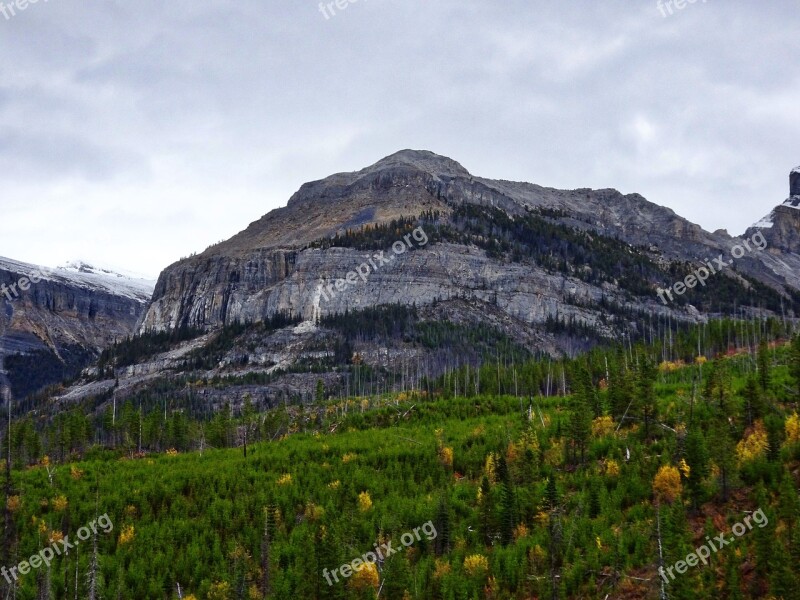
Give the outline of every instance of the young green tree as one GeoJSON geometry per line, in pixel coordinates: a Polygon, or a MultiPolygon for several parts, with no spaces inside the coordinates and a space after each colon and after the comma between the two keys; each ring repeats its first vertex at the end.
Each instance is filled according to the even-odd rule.
{"type": "Polygon", "coordinates": [[[498,462],[497,472],[500,494],[499,519],[499,530],[501,543],[505,546],[511,543],[513,540],[514,529],[516,525],[516,506],[514,490],[509,471],[504,454],[501,453],[498,462]]]}
{"type": "Polygon", "coordinates": [[[624,365],[621,357],[616,357],[611,363],[608,396],[611,414],[619,421],[629,408],[635,395],[635,386],[630,371],[624,365]]]}
{"type": "Polygon", "coordinates": [[[657,373],[656,369],[652,361],[649,357],[645,356],[640,359],[637,381],[637,402],[640,415],[644,424],[644,435],[646,440],[650,439],[651,428],[658,417],[658,409],[655,388],[657,373]]]}
{"type": "Polygon", "coordinates": [[[315,400],[318,405],[323,403],[325,399],[325,387],[322,379],[318,379],[316,385],[315,400]]]}
{"type": "Polygon", "coordinates": [[[591,408],[587,400],[585,389],[579,389],[574,395],[572,399],[572,410],[570,415],[569,426],[570,439],[572,450],[572,459],[573,464],[584,464],[585,460],[585,455],[588,445],[591,433],[591,408]]]}
{"type": "Polygon", "coordinates": [[[437,536],[434,542],[434,550],[437,556],[442,556],[450,551],[451,547],[452,534],[451,525],[450,512],[447,500],[446,492],[441,496],[437,510],[435,522],[435,528],[437,532],[437,536]]]}
{"type": "Polygon", "coordinates": [[[743,394],[744,402],[745,420],[748,426],[752,426],[754,422],[764,416],[765,411],[762,392],[758,385],[756,378],[752,376],[748,378],[743,394]]]}
{"type": "Polygon", "coordinates": [[[800,333],[798,333],[793,340],[790,353],[790,373],[795,383],[797,395],[796,404],[800,401],[800,333]]]}
{"type": "Polygon", "coordinates": [[[479,522],[478,526],[481,539],[486,546],[491,546],[494,536],[494,507],[491,484],[487,476],[484,476],[481,482],[478,499],[479,509],[479,522]]]}
{"type": "Polygon", "coordinates": [[[711,450],[711,456],[718,468],[719,474],[719,482],[722,502],[727,502],[736,471],[735,452],[735,445],[729,423],[723,415],[717,415],[713,421],[709,433],[709,446],[711,450]]]}
{"type": "Polygon", "coordinates": [[[704,435],[697,427],[692,427],[687,435],[685,449],[685,459],[690,469],[687,485],[693,508],[697,509],[704,499],[704,492],[703,483],[709,472],[708,463],[709,457],[704,435]]]}

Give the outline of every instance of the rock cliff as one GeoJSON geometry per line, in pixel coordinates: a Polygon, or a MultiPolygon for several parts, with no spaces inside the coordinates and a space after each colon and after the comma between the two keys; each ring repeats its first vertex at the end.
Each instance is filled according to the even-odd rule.
{"type": "Polygon", "coordinates": [[[67,268],[49,269],[0,257],[0,364],[3,380],[0,385],[10,386],[16,397],[21,397],[47,384],[57,382],[64,376],[73,374],[92,360],[100,350],[131,334],[142,316],[150,296],[150,283],[91,271],[84,265],[71,265],[67,268]]]}
{"type": "MultiPolygon", "coordinates": [[[[320,290],[358,267],[371,253],[351,248],[315,248],[315,242],[367,226],[436,211],[445,217],[464,205],[498,209],[515,219],[537,210],[556,223],[597,234],[647,250],[651,259],[665,263],[701,261],[729,253],[737,241],[723,232],[711,233],[636,194],[624,195],[614,190],[556,190],[535,185],[474,177],[456,161],[427,152],[404,150],[358,172],[341,174],[303,185],[286,206],[268,214],[231,239],[167,268],[158,279],[152,303],[141,325],[141,331],[161,331],[183,326],[206,328],[239,321],[259,321],[281,310],[310,318],[355,308],[395,302],[420,305],[455,297],[493,298],[505,311],[530,323],[542,323],[549,317],[576,314],[576,305],[596,302],[604,296],[626,304],[632,300],[615,285],[595,285],[544,269],[535,261],[511,262],[491,256],[472,245],[434,243],[411,251],[328,302],[320,302],[320,290]]],[[[740,260],[738,270],[779,290],[800,288],[800,261],[797,256],[782,257],[761,253],[740,260]]],[[[641,310],[657,310],[654,293],[634,300],[641,310]]],[[[779,249],[794,252],[792,244],[779,243],[779,249]]]]}

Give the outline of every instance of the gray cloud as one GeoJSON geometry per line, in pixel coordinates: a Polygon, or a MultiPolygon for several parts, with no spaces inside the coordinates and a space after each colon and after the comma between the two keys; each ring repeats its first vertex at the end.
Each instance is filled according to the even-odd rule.
{"type": "Polygon", "coordinates": [[[174,0],[170,2],[105,0],[51,0],[33,5],[9,21],[0,17],[0,162],[0,254],[51,265],[79,255],[154,274],[174,260],[231,235],[272,208],[283,205],[299,184],[337,171],[358,169],[402,148],[426,148],[455,158],[476,174],[559,187],[611,187],[639,193],[709,228],[740,232],[785,198],[788,171],[800,162],[800,112],[796,108],[800,84],[793,57],[800,55],[797,6],[789,0],[755,4],[746,0],[700,0],[664,19],[653,0],[561,3],[515,0],[493,3],[470,0],[360,0],[326,21],[315,0],[271,1],[174,0]]]}

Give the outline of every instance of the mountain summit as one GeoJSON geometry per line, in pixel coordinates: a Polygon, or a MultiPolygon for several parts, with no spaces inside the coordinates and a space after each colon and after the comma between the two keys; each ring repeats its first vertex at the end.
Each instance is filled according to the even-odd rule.
{"type": "MultiPolygon", "coordinates": [[[[240,321],[261,321],[280,311],[309,317],[395,302],[419,305],[460,297],[493,298],[497,305],[529,324],[542,324],[549,318],[573,318],[593,325],[601,316],[591,307],[603,298],[630,305],[633,291],[642,310],[652,303],[657,286],[671,284],[670,264],[680,265],[730,253],[737,241],[723,232],[711,233],[636,194],[624,195],[615,190],[557,190],[528,183],[501,181],[473,176],[456,161],[427,151],[401,150],[359,171],[339,174],[302,185],[285,207],[272,211],[229,240],[166,269],[160,276],[142,330],[163,330],[186,326],[205,328],[240,321]],[[318,307],[319,286],[346,275],[363,261],[363,248],[387,249],[395,239],[385,239],[383,248],[376,246],[375,228],[392,226],[398,231],[412,223],[430,229],[435,243],[376,274],[348,295],[318,307]],[[367,236],[372,242],[355,243],[357,235],[367,236]]],[[[778,297],[800,288],[800,261],[792,246],[780,261],[767,253],[745,257],[736,264],[740,273],[770,287],[778,297]]],[[[713,300],[693,299],[699,310],[711,310],[713,300]]],[[[740,277],[736,285],[748,286],[740,277]]]]}
{"type": "Polygon", "coordinates": [[[758,230],[762,231],[771,248],[794,254],[800,253],[800,166],[790,172],[790,194],[787,199],[749,229],[745,235],[749,235],[758,230]]]}
{"type": "Polygon", "coordinates": [[[232,238],[163,270],[139,329],[141,337],[104,352],[92,377],[65,391],[59,400],[67,404],[82,398],[148,396],[152,387],[204,408],[239,406],[247,395],[266,405],[314,396],[322,379],[324,388],[347,394],[367,370],[370,389],[388,389],[408,376],[416,381],[464,366],[477,367],[484,359],[535,354],[572,355],[604,341],[641,338],[722,315],[800,315],[800,255],[775,237],[772,248],[760,243],[770,229],[753,230],[750,240],[708,231],[634,193],[626,195],[612,189],[557,190],[529,183],[494,180],[475,176],[451,159],[425,151],[402,150],[356,172],[341,173],[303,185],[282,209],[275,209],[232,238]],[[681,293],[676,286],[713,260],[731,260],[730,266],[681,293]],[[215,381],[197,396],[186,380],[215,381]],[[662,295],[668,288],[676,291],[669,303],[662,295]]]}

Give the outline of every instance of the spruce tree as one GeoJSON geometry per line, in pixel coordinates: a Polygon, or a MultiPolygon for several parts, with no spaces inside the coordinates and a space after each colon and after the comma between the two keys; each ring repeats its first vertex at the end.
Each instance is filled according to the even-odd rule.
{"type": "Polygon", "coordinates": [[[515,502],[515,498],[514,491],[506,461],[505,456],[501,454],[498,463],[497,473],[500,486],[500,509],[499,530],[501,543],[505,546],[509,544],[513,541],[514,529],[516,525],[515,502]]]}
{"type": "Polygon", "coordinates": [[[743,394],[744,400],[745,419],[748,426],[752,426],[755,421],[763,417],[765,412],[763,403],[762,394],[755,377],[752,376],[748,378],[743,394]]]}
{"type": "Polygon", "coordinates": [[[637,399],[639,412],[644,423],[644,431],[645,439],[649,440],[652,427],[658,416],[657,401],[655,390],[656,377],[657,373],[654,365],[651,359],[646,356],[640,359],[640,363],[637,380],[637,399]]]}
{"type": "Polygon", "coordinates": [[[794,380],[797,397],[795,401],[796,405],[800,400],[800,332],[794,337],[790,353],[790,374],[794,380]]]}
{"type": "Polygon", "coordinates": [[[437,534],[434,543],[434,550],[437,556],[442,556],[451,550],[451,540],[452,534],[450,516],[446,493],[440,498],[435,521],[435,527],[437,534]]]}
{"type": "Polygon", "coordinates": [[[692,427],[687,435],[685,449],[685,459],[690,469],[687,485],[693,508],[697,509],[704,499],[704,494],[703,483],[708,474],[708,450],[706,445],[705,438],[700,430],[696,427],[692,427]]]}
{"type": "Polygon", "coordinates": [[[572,462],[583,464],[585,461],[585,455],[591,433],[591,412],[585,396],[582,392],[578,392],[572,399],[572,411],[570,416],[569,427],[572,449],[572,462]]]}

